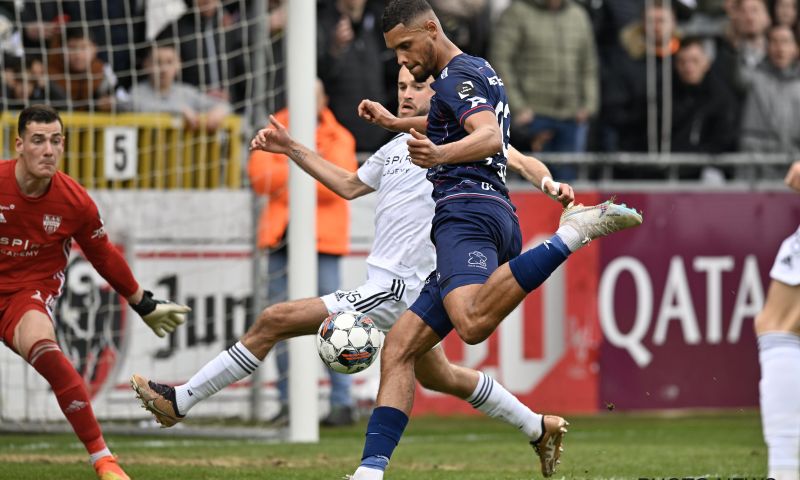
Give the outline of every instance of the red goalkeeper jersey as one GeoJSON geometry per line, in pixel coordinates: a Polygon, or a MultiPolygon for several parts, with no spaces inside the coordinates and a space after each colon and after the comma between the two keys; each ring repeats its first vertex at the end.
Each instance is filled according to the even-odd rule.
{"type": "Polygon", "coordinates": [[[18,291],[25,288],[42,288],[61,293],[73,237],[95,268],[120,295],[128,297],[137,291],[138,285],[125,259],[109,240],[105,232],[97,207],[84,188],[66,174],[59,172],[52,178],[49,189],[44,195],[35,198],[27,197],[21,192],[15,177],[16,160],[0,161],[0,295],[18,291]]]}

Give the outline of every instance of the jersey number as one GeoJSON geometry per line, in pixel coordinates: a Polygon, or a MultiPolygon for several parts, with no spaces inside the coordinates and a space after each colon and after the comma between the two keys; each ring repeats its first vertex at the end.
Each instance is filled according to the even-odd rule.
{"type": "MultiPolygon", "coordinates": [[[[510,137],[510,123],[508,119],[510,115],[510,107],[502,101],[500,101],[495,108],[495,112],[501,132],[501,134],[505,133],[502,143],[502,151],[503,155],[506,159],[508,158],[509,148],[508,140],[510,137]]],[[[506,180],[506,164],[501,164],[497,173],[500,177],[502,182],[505,184],[506,180]]],[[[487,164],[491,164],[492,160],[491,158],[487,160],[487,164]]]]}

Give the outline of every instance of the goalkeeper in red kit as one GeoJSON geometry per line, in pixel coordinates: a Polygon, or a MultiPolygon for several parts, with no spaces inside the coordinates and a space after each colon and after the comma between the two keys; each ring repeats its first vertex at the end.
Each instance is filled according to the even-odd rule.
{"type": "Polygon", "coordinates": [[[92,409],[89,396],[82,378],[60,349],[55,336],[53,309],[63,287],[71,243],[75,240],[94,267],[131,306],[157,335],[162,337],[183,322],[188,307],[155,299],[150,292],[141,289],[124,259],[107,238],[97,207],[84,188],[57,168],[64,151],[65,142],[63,124],[57,112],[49,106],[34,105],[20,112],[15,147],[18,156],[16,160],[0,161],[0,340],[29,363],[50,385],[65,416],[86,448],[98,477],[104,480],[129,480],[107,447],[92,409]]]}

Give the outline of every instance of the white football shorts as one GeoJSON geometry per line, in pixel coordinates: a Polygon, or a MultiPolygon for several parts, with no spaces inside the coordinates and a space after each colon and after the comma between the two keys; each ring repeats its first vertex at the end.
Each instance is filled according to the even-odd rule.
{"type": "Polygon", "coordinates": [[[797,231],[784,240],[779,250],[770,273],[771,278],[791,286],[795,286],[800,285],[800,227],[797,231]]]}
{"type": "Polygon", "coordinates": [[[356,311],[366,314],[372,319],[377,327],[385,333],[389,330],[404,311],[415,301],[425,283],[416,277],[399,277],[388,271],[374,267],[368,265],[367,282],[352,290],[338,290],[321,298],[329,312],[356,311]]]}

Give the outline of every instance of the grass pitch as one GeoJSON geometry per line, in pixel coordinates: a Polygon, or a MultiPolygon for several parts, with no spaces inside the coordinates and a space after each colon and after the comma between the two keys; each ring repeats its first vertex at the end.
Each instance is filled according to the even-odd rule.
{"type": "MultiPolygon", "coordinates": [[[[766,450],[761,437],[760,419],[755,411],[670,417],[633,415],[613,413],[590,417],[571,417],[562,464],[554,478],[610,479],[673,478],[742,479],[764,478],[766,474],[766,450]]],[[[271,444],[260,441],[147,437],[105,436],[131,478],[152,480],[253,479],[340,479],[358,465],[366,426],[363,421],[354,427],[321,430],[321,443],[312,445],[271,444]]],[[[510,480],[541,478],[532,450],[521,434],[499,422],[479,417],[414,417],[395,453],[386,476],[387,480],[421,479],[510,480]]],[[[94,479],[82,447],[72,435],[7,435],[0,436],[0,479],[94,479]]]]}

